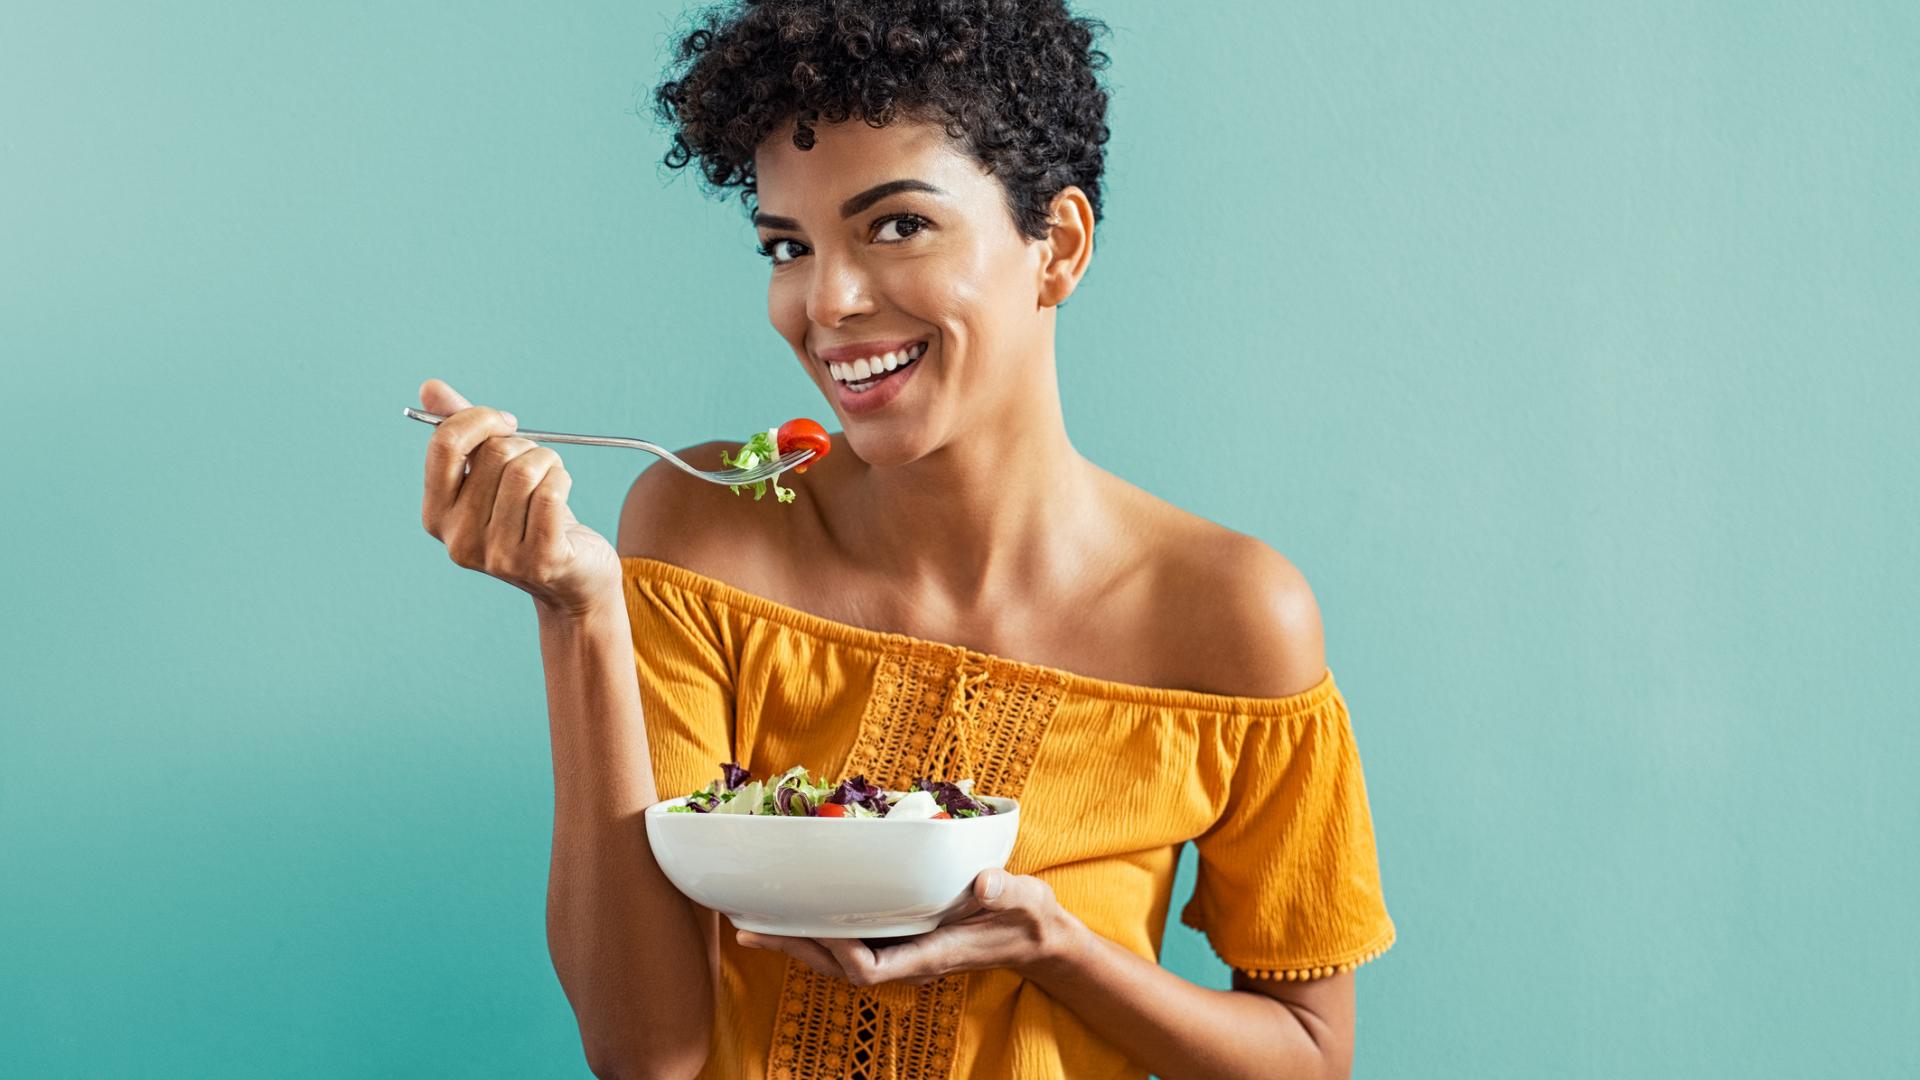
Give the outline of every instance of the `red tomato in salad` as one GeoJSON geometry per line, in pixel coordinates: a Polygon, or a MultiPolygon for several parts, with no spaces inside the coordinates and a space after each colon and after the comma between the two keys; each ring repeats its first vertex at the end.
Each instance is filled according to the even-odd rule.
{"type": "Polygon", "coordinates": [[[794,473],[804,473],[809,466],[825,456],[830,450],[831,444],[828,435],[820,424],[808,418],[795,418],[781,425],[776,433],[776,451],[782,455],[797,450],[812,450],[816,454],[814,458],[794,469],[794,473]]]}
{"type": "Polygon", "coordinates": [[[823,803],[817,810],[816,816],[823,817],[842,818],[847,816],[847,808],[843,805],[835,803],[823,803]]]}
{"type": "Polygon", "coordinates": [[[935,820],[946,819],[951,820],[951,815],[944,811],[934,814],[929,820],[935,820]]]}

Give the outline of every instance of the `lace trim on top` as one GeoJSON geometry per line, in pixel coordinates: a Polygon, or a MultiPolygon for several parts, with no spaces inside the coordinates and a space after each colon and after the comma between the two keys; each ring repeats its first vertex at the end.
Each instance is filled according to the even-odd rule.
{"type": "MultiPolygon", "coordinates": [[[[974,778],[981,793],[1018,798],[1047,727],[1063,699],[1066,681],[1057,673],[960,648],[900,638],[884,651],[845,771],[898,791],[917,777],[974,778]]],[[[767,1074],[777,1080],[834,1077],[868,1080],[951,1077],[968,975],[949,976],[918,987],[895,983],[865,989],[821,976],[796,961],[787,962],[767,1074]]]]}

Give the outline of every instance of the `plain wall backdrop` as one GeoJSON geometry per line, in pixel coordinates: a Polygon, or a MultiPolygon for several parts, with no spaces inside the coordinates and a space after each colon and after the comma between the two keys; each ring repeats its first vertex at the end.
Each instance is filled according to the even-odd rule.
{"type": "MultiPolygon", "coordinates": [[[[1092,269],[1059,323],[1062,388],[1075,444],[1121,476],[1288,553],[1314,583],[1362,752],[1397,947],[1359,972],[1358,1077],[1904,1077],[1920,1073],[1920,934],[1912,924],[1920,818],[1914,562],[1920,383],[1920,8],[1908,3],[1102,3],[1080,7],[1112,25],[1110,195],[1092,269]]],[[[667,140],[647,113],[678,3],[10,3],[0,26],[0,1010],[0,1074],[22,1077],[585,1077],[542,930],[552,785],[532,604],[513,587],[455,567],[418,522],[425,428],[399,415],[430,374],[535,426],[695,443],[826,409],[764,317],[765,269],[741,210],[658,166],[667,140]]],[[[610,535],[639,454],[564,447],[579,517],[610,535]]],[[[1170,929],[1165,962],[1210,986],[1226,976],[1197,934],[1170,929]]]]}

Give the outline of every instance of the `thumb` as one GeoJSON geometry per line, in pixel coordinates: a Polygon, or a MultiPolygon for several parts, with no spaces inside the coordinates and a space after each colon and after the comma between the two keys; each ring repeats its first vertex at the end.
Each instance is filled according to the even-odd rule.
{"type": "Polygon", "coordinates": [[[995,902],[1002,899],[1006,894],[1009,876],[1003,869],[989,869],[978,875],[975,880],[975,897],[983,907],[995,907],[1000,906],[995,902]]]}
{"type": "Polygon", "coordinates": [[[429,378],[420,386],[419,395],[423,410],[442,415],[449,415],[469,407],[471,403],[445,382],[437,378],[429,378]]]}

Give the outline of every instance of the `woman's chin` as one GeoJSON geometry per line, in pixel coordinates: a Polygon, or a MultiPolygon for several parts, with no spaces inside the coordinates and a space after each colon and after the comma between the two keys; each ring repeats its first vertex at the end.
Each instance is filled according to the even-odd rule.
{"type": "Polygon", "coordinates": [[[908,431],[887,431],[876,425],[865,425],[857,420],[845,427],[844,436],[848,447],[856,457],[871,467],[886,468],[909,464],[927,455],[935,447],[921,433],[908,431]]]}

